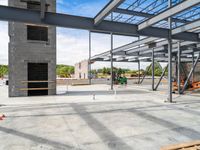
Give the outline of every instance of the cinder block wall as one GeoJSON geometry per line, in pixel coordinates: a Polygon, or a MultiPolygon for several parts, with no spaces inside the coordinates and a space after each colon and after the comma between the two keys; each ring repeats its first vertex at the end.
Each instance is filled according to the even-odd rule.
{"type": "MultiPolygon", "coordinates": [[[[48,95],[52,95],[56,94],[56,27],[50,26],[48,26],[48,42],[42,41],[33,41],[27,40],[27,23],[9,22],[9,34],[10,38],[9,47],[9,95],[10,97],[23,96],[27,96],[28,91],[21,91],[20,88],[27,88],[28,84],[27,83],[25,84],[21,82],[23,81],[27,81],[27,66],[29,62],[32,63],[48,63],[48,80],[50,81],[54,81],[54,83],[50,83],[47,87],[52,89],[48,91],[48,95]]],[[[9,0],[8,2],[9,6],[17,7],[22,8],[27,8],[27,2],[23,0],[9,0]]],[[[56,12],[56,1],[54,0],[46,0],[46,1],[48,5],[48,10],[46,11],[52,12],[56,12]]],[[[37,1],[39,2],[41,0],[31,0],[33,1],[37,1]]]]}

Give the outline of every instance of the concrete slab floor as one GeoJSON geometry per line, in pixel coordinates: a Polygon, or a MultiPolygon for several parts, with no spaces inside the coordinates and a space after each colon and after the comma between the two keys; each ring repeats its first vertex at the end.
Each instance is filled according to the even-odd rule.
{"type": "Polygon", "coordinates": [[[59,95],[55,96],[33,97],[7,98],[7,88],[4,86],[0,86],[0,113],[4,113],[7,117],[2,121],[0,121],[0,150],[70,150],[72,149],[87,150],[157,150],[162,146],[200,139],[200,96],[184,95],[182,96],[174,95],[175,103],[171,104],[163,102],[166,98],[165,93],[161,91],[153,92],[149,90],[149,86],[131,86],[123,87],[121,86],[115,87],[116,92],[109,91],[109,85],[93,85],[89,86],[84,86],[68,87],[68,92],[66,94],[67,86],[58,87],[59,95]],[[95,94],[95,101],[93,98],[95,94]]]}

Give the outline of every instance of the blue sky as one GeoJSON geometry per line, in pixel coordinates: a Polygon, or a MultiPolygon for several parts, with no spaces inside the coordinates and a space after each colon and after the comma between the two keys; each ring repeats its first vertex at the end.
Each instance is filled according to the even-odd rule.
{"type": "MultiPolygon", "coordinates": [[[[88,41],[88,31],[84,30],[79,30],[64,28],[57,28],[57,64],[63,64],[74,65],[75,63],[88,58],[88,48],[89,50],[88,41]]],[[[57,12],[62,13],[90,17],[94,17],[110,0],[57,0],[57,12]]],[[[105,51],[110,50],[110,35],[101,34],[97,34],[93,33],[92,36],[92,55],[98,54],[105,51]]],[[[2,41],[0,45],[0,64],[8,64],[8,44],[9,40],[8,35],[8,28],[6,22],[0,22],[0,41],[2,41]]],[[[114,48],[131,42],[136,39],[132,37],[118,36],[114,36],[114,48]]],[[[131,63],[115,63],[115,67],[120,67],[133,69],[137,69],[137,64],[131,63]]],[[[93,64],[93,68],[99,68],[105,66],[109,68],[110,64],[101,62],[93,64]]],[[[7,0],[0,0],[0,5],[7,5],[7,0]]],[[[142,68],[144,68],[148,65],[146,63],[142,64],[142,68]]]]}
{"type": "Polygon", "coordinates": [[[82,16],[93,17],[110,1],[108,0],[57,0],[57,12],[61,13],[65,13],[69,14],[82,16]]]}

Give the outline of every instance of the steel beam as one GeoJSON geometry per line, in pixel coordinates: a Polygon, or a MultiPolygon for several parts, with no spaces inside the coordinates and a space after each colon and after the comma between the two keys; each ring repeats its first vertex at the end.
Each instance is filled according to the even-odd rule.
{"type": "Polygon", "coordinates": [[[114,53],[116,53],[120,51],[125,51],[131,48],[135,47],[139,47],[139,46],[147,43],[152,42],[158,39],[159,38],[153,37],[148,37],[150,38],[146,38],[139,40],[133,42],[122,46],[114,49],[113,52],[114,53]]]}
{"type": "MultiPolygon", "coordinates": [[[[114,10],[114,12],[123,14],[137,16],[141,17],[150,18],[154,17],[155,15],[147,13],[135,11],[133,10],[124,9],[118,8],[114,10]]],[[[172,18],[173,23],[174,22],[185,23],[189,23],[189,21],[175,18],[172,18]]],[[[166,18],[165,20],[167,20],[166,18]]]]}
{"type": "Polygon", "coordinates": [[[116,8],[122,3],[126,0],[113,0],[111,1],[98,13],[94,19],[94,24],[97,25],[101,23],[104,18],[108,15],[116,8]]]}
{"type": "MultiPolygon", "coordinates": [[[[133,53],[138,53],[136,52],[140,51],[140,54],[150,53],[151,51],[151,49],[147,46],[143,45],[145,46],[139,47],[141,48],[137,48],[137,47],[133,49],[128,49],[130,50],[126,51],[126,54],[129,55],[133,53]]],[[[160,52],[165,51],[167,47],[166,47],[168,43],[168,41],[166,40],[162,41],[161,41],[157,43],[156,44],[154,51],[156,52],[160,52]]],[[[181,48],[187,48],[190,46],[188,45],[193,45],[194,43],[195,42],[191,42],[185,41],[187,42],[183,41],[185,42],[181,42],[181,48]]],[[[177,48],[177,43],[173,43],[173,48],[175,53],[177,50],[176,50],[177,48]]]]}
{"type": "MultiPolygon", "coordinates": [[[[138,32],[137,27],[137,25],[123,23],[108,21],[103,21],[97,26],[94,25],[94,19],[85,17],[75,16],[71,15],[54,13],[48,12],[45,13],[45,19],[41,20],[40,15],[40,11],[29,10],[20,8],[9,7],[5,6],[0,6],[0,20],[7,21],[12,21],[28,23],[34,24],[38,24],[51,25],[60,27],[73,28],[78,29],[89,30],[92,32],[105,33],[109,34],[112,32],[113,34],[139,36],[137,35],[144,36],[148,36],[162,38],[167,38],[168,36],[168,29],[164,29],[153,27],[143,30],[140,32],[138,32]]],[[[199,41],[199,35],[195,33],[184,32],[173,36],[174,39],[190,41],[199,41]]]]}
{"type": "MultiPolygon", "coordinates": [[[[151,57],[152,51],[152,49],[148,49],[150,48],[148,46],[144,46],[140,47],[136,46],[134,49],[130,49],[127,51],[123,51],[122,47],[117,48],[113,50],[113,54],[116,55],[126,57],[134,56],[138,56],[138,54],[143,57],[151,57]],[[114,52],[116,51],[114,50],[122,50],[120,51],[114,52]]],[[[167,46],[168,42],[166,39],[165,41],[161,41],[156,44],[156,48],[154,48],[154,53],[155,57],[159,57],[163,58],[164,56],[168,56],[167,53],[168,49],[167,46]]],[[[197,52],[200,50],[198,48],[194,48],[193,46],[195,42],[189,42],[185,41],[187,42],[181,42],[180,44],[182,52],[182,54],[187,54],[192,53],[192,50],[188,50],[188,48],[192,47],[194,51],[197,52]]],[[[110,51],[109,51],[102,53],[94,56],[93,55],[92,60],[94,60],[98,58],[105,57],[110,55],[110,51]]],[[[177,53],[178,51],[178,45],[177,43],[173,43],[173,53],[177,53]]],[[[126,49],[129,45],[125,45],[126,49]]],[[[144,43],[143,45],[145,45],[144,43]]]]}
{"type": "Polygon", "coordinates": [[[192,29],[199,28],[200,26],[200,19],[198,20],[197,20],[188,24],[181,26],[172,30],[172,35],[178,34],[183,32],[188,31],[192,29]]]}
{"type": "Polygon", "coordinates": [[[154,87],[155,92],[158,88],[166,72],[168,68],[168,65],[167,65],[162,73],[158,82],[155,88],[154,87]]]}
{"type": "Polygon", "coordinates": [[[200,4],[200,0],[186,0],[174,6],[169,8],[161,13],[149,19],[138,25],[138,30],[140,30],[144,29],[161,21],[165,19],[173,16],[194,6],[200,4]]]}
{"type": "Polygon", "coordinates": [[[185,90],[188,85],[188,83],[192,75],[192,74],[194,71],[199,60],[200,56],[200,55],[199,53],[192,68],[185,82],[182,90],[181,93],[184,93],[185,90]]]}

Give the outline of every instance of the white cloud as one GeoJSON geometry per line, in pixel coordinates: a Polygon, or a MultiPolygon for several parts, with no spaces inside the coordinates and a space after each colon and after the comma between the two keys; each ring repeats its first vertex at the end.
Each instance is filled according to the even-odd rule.
{"type": "Polygon", "coordinates": [[[0,22],[0,64],[8,64],[8,43],[9,39],[8,32],[8,27],[7,22],[0,22]]]}
{"type": "Polygon", "coordinates": [[[0,5],[6,5],[7,7],[8,3],[8,0],[0,0],[0,5]]]}

